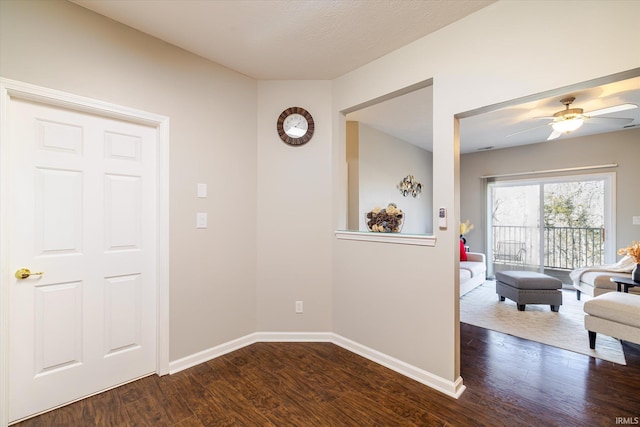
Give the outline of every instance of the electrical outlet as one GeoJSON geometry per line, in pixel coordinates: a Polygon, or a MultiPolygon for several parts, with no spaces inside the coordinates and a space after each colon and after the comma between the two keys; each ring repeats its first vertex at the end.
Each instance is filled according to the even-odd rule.
{"type": "Polygon", "coordinates": [[[296,301],[295,304],[295,313],[299,314],[303,313],[303,301],[296,301]]]}

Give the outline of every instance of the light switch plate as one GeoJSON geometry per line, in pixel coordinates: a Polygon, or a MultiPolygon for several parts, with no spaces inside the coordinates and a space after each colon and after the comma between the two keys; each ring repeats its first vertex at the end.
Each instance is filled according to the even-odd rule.
{"type": "Polygon", "coordinates": [[[197,186],[197,197],[200,198],[206,198],[207,196],[207,184],[203,183],[198,183],[197,186]]]}
{"type": "Polygon", "coordinates": [[[196,228],[201,229],[207,228],[207,213],[197,213],[197,217],[196,228]]]}
{"type": "Polygon", "coordinates": [[[632,224],[635,225],[640,225],[640,216],[633,216],[632,219],[632,224]]]}

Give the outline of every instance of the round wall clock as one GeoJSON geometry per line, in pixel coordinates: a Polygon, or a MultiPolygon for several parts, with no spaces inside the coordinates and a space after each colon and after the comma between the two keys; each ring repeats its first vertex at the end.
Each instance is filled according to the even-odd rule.
{"type": "Polygon", "coordinates": [[[278,118],[277,123],[277,132],[282,141],[290,145],[297,146],[305,144],[312,138],[314,131],[314,120],[308,111],[300,107],[290,107],[283,111],[278,118]]]}

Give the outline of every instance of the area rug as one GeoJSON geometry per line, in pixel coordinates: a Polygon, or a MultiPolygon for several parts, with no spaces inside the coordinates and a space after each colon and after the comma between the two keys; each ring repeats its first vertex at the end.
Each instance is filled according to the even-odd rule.
{"type": "MultiPolygon", "coordinates": [[[[488,281],[460,298],[460,321],[465,323],[530,340],[624,365],[626,362],[620,342],[612,337],[598,334],[595,351],[589,348],[588,334],[584,327],[583,301],[577,301],[575,291],[563,290],[563,303],[557,313],[551,311],[549,305],[527,305],[524,312],[518,311],[515,303],[507,298],[504,302],[499,302],[495,289],[495,281],[488,281]]],[[[583,294],[583,300],[589,297],[583,294]]]]}

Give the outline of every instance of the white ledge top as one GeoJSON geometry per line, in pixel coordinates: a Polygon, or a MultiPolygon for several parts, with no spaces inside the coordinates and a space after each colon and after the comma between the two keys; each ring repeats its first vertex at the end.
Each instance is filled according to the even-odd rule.
{"type": "Polygon", "coordinates": [[[426,246],[436,246],[436,237],[432,235],[404,234],[400,233],[381,233],[362,231],[352,231],[336,230],[335,233],[336,238],[346,240],[353,240],[386,243],[411,245],[426,246]]]}

